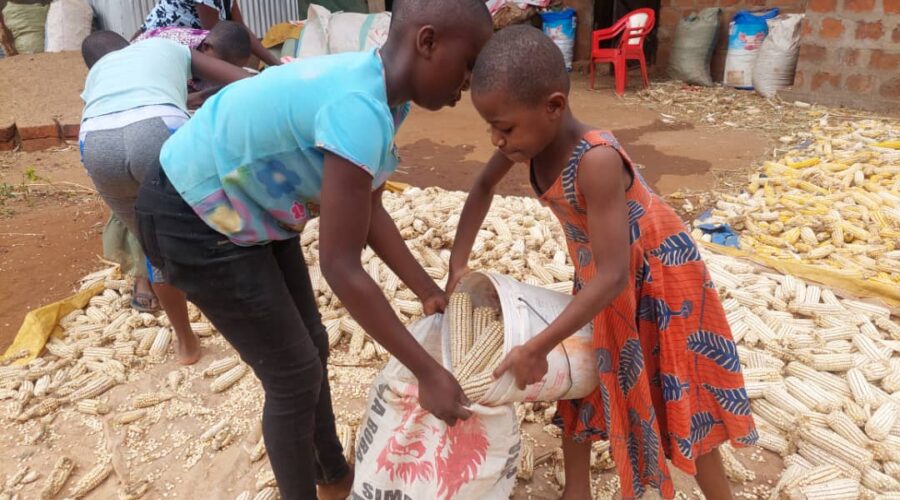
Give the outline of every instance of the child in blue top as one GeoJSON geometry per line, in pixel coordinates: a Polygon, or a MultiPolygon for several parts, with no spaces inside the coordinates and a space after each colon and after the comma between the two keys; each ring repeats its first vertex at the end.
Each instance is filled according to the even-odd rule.
{"type": "MultiPolygon", "coordinates": [[[[169,40],[153,39],[129,46],[126,40],[113,32],[99,31],[86,38],[82,46],[82,53],[89,71],[82,96],[85,103],[79,135],[82,160],[98,191],[114,214],[134,234],[138,234],[134,206],[140,184],[148,172],[157,170],[160,147],[170,134],[188,119],[186,82],[194,75],[219,83],[227,83],[250,75],[237,67],[169,40]]],[[[178,358],[182,364],[192,364],[200,358],[199,344],[190,327],[184,295],[164,282],[163,276],[150,276],[152,288],[166,312],[176,333],[178,358]]],[[[146,307],[148,303],[139,301],[141,293],[152,298],[145,280],[138,279],[135,288],[133,305],[146,307]]]]}
{"type": "Polygon", "coordinates": [[[381,201],[382,186],[398,165],[393,138],[413,102],[432,111],[458,102],[480,49],[492,33],[491,17],[481,0],[408,0],[395,2],[388,40],[381,50],[325,56],[269,69],[259,76],[230,85],[211,98],[162,148],[159,175],[142,186],[137,205],[141,239],[149,259],[196,304],[249,364],[262,383],[266,396],[263,414],[263,435],[282,499],[308,499],[323,499],[347,498],[353,478],[336,435],[327,371],[328,345],[297,236],[311,217],[320,216],[319,248],[322,273],[349,312],[369,334],[409,368],[429,390],[419,395],[422,407],[451,424],[469,415],[464,394],[455,379],[412,338],[359,260],[364,246],[369,244],[422,301],[427,314],[444,309],[446,295],[414,259],[381,201]]]}

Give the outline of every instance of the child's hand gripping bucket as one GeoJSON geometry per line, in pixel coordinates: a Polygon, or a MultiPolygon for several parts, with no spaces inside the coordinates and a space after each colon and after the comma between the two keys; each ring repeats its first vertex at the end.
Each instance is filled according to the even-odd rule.
{"type": "MultiPolygon", "coordinates": [[[[521,345],[544,330],[549,322],[553,321],[572,300],[571,296],[538,287],[520,283],[508,277],[493,273],[474,272],[463,278],[456,291],[469,293],[473,307],[487,306],[501,309],[504,326],[504,354],[521,345]]],[[[589,323],[556,347],[548,356],[548,372],[540,382],[527,386],[524,391],[517,388],[512,374],[508,372],[495,382],[479,403],[488,406],[493,406],[524,401],[551,401],[580,398],[588,395],[597,387],[599,380],[595,366],[594,350],[592,346],[592,328],[589,323]]],[[[444,365],[449,366],[450,347],[449,322],[443,323],[444,365]]]]}

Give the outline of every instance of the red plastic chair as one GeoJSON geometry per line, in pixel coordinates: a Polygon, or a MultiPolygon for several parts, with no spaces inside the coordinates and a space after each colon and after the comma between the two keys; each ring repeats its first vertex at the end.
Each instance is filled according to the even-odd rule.
{"type": "Polygon", "coordinates": [[[635,60],[639,61],[644,87],[649,85],[646,62],[644,52],[644,41],[654,27],[655,19],[655,12],[648,8],[642,8],[630,12],[624,16],[611,27],[593,31],[592,36],[592,48],[590,70],[590,88],[594,89],[595,67],[596,63],[612,63],[614,71],[616,94],[623,95],[627,79],[627,60],[635,60]],[[617,46],[613,48],[600,48],[600,42],[614,39],[620,37],[617,46]]]}

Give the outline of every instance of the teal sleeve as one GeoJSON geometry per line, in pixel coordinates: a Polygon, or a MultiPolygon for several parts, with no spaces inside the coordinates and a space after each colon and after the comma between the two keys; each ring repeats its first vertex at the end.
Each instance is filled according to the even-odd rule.
{"type": "Polygon", "coordinates": [[[365,170],[375,178],[381,169],[385,168],[384,159],[392,147],[394,131],[392,115],[388,107],[383,103],[366,94],[356,93],[341,97],[322,107],[315,116],[315,143],[317,147],[341,157],[365,170]]]}

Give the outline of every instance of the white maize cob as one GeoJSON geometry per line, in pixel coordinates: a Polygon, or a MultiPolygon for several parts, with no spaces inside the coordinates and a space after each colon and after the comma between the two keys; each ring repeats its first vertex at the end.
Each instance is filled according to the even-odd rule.
{"type": "Polygon", "coordinates": [[[503,324],[495,321],[489,326],[487,331],[477,340],[468,353],[464,356],[455,372],[458,380],[464,381],[475,374],[487,371],[492,371],[495,367],[486,365],[498,350],[502,350],[504,340],[503,333],[503,324]]]}
{"type": "Polygon", "coordinates": [[[279,498],[277,489],[273,487],[266,487],[259,491],[253,498],[253,500],[276,500],[279,498]]]}
{"type": "Polygon", "coordinates": [[[238,364],[226,372],[220,375],[210,383],[210,388],[212,392],[222,392],[228,389],[244,376],[248,369],[246,364],[238,364]]]}
{"type": "Polygon", "coordinates": [[[827,417],[828,425],[838,434],[846,439],[850,442],[859,447],[867,447],[869,443],[869,439],[862,431],[853,420],[841,411],[833,411],[827,417]]]}
{"type": "Polygon", "coordinates": [[[97,375],[91,377],[84,385],[73,392],[69,397],[71,401],[76,402],[83,399],[91,399],[101,395],[116,385],[116,381],[105,375],[97,375]]]}
{"type": "Polygon", "coordinates": [[[758,434],[757,446],[779,454],[779,455],[784,456],[788,454],[790,450],[790,444],[786,438],[777,432],[767,430],[767,428],[757,428],[758,434]]]}
{"type": "Polygon", "coordinates": [[[336,424],[336,432],[340,443],[343,449],[343,452],[346,462],[351,465],[354,463],[355,455],[355,432],[352,426],[345,424],[336,424]]]}
{"type": "Polygon", "coordinates": [[[859,482],[849,479],[836,479],[832,481],[800,487],[799,492],[800,498],[814,499],[819,500],[857,500],[860,495],[860,486],[859,482]]]}
{"type": "Polygon", "coordinates": [[[132,409],[138,409],[151,407],[169,400],[173,398],[173,394],[159,393],[145,393],[147,394],[142,394],[136,397],[132,400],[132,409]]]}
{"type": "Polygon", "coordinates": [[[202,434],[201,434],[199,438],[201,442],[211,440],[218,434],[224,430],[228,427],[228,419],[222,419],[211,426],[202,434]]]}
{"type": "Polygon", "coordinates": [[[462,293],[453,293],[449,300],[448,310],[450,326],[451,358],[453,368],[456,369],[462,364],[466,354],[472,347],[474,342],[472,321],[473,317],[473,310],[471,300],[468,294],[462,293]]]}
{"type": "Polygon", "coordinates": [[[814,465],[818,466],[827,465],[832,465],[840,469],[844,476],[858,481],[861,476],[860,470],[854,465],[852,465],[819,447],[805,440],[799,440],[797,443],[798,449],[798,453],[804,458],[814,465]]]}
{"type": "Polygon", "coordinates": [[[257,479],[255,485],[257,490],[261,490],[267,487],[277,487],[275,478],[274,473],[271,468],[267,467],[262,467],[259,471],[257,475],[257,479]]]}
{"type": "Polygon", "coordinates": [[[807,407],[818,412],[827,413],[842,406],[842,401],[828,392],[813,384],[807,384],[797,377],[787,377],[784,382],[788,392],[807,407]]]}
{"type": "Polygon", "coordinates": [[[116,415],[114,419],[114,422],[119,425],[127,425],[137,421],[144,417],[146,414],[146,410],[142,409],[131,410],[122,412],[116,415]]]}
{"type": "Polygon", "coordinates": [[[113,468],[109,460],[98,464],[86,472],[84,476],[76,483],[71,494],[72,498],[77,499],[82,498],[92,491],[106,480],[112,472],[113,468]]]}
{"type": "Polygon", "coordinates": [[[533,478],[535,464],[534,449],[534,444],[532,440],[528,438],[523,434],[521,438],[521,458],[516,478],[529,481],[533,478]]]}
{"type": "Polygon", "coordinates": [[[237,356],[230,356],[213,361],[203,372],[203,377],[212,377],[220,375],[230,370],[239,364],[240,362],[237,356]]]}
{"type": "Polygon", "coordinates": [[[754,416],[762,419],[772,426],[786,432],[791,432],[796,429],[797,421],[797,415],[786,412],[764,399],[756,399],[751,402],[751,406],[754,416]]]}
{"type": "Polygon", "coordinates": [[[350,322],[350,333],[351,337],[349,345],[349,353],[356,355],[360,355],[365,344],[366,334],[365,330],[355,321],[350,322]]]}
{"type": "Polygon", "coordinates": [[[875,395],[873,391],[873,387],[868,382],[860,370],[854,368],[847,371],[847,380],[855,401],[864,408],[872,406],[875,402],[875,395]]]}
{"type": "Polygon", "coordinates": [[[461,387],[468,398],[473,402],[479,402],[486,394],[492,386],[494,382],[493,376],[491,372],[483,372],[483,373],[472,376],[466,380],[461,382],[461,387]]]}
{"type": "Polygon", "coordinates": [[[864,407],[855,402],[853,399],[845,398],[844,403],[844,412],[856,425],[862,427],[867,422],[871,415],[870,409],[868,407],[864,407]]]}
{"type": "Polygon", "coordinates": [[[889,475],[882,472],[871,467],[864,470],[861,478],[862,484],[871,489],[881,493],[896,492],[900,491],[900,482],[889,475]]]}
{"type": "Polygon", "coordinates": [[[898,409],[895,403],[889,402],[880,406],[873,414],[866,424],[865,427],[866,434],[875,441],[881,441],[888,435],[898,419],[898,409]]]}
{"type": "Polygon", "coordinates": [[[170,328],[166,327],[160,327],[158,332],[149,350],[148,355],[152,361],[160,362],[164,359],[169,347],[169,345],[172,339],[172,332],[170,328]]]}
{"type": "Polygon", "coordinates": [[[765,400],[787,413],[793,415],[800,415],[808,412],[814,409],[813,406],[808,406],[788,392],[784,386],[776,384],[769,388],[764,395],[765,400]]]}
{"type": "Polygon", "coordinates": [[[105,402],[94,399],[83,399],[85,400],[78,401],[75,406],[78,411],[85,414],[100,416],[109,413],[110,407],[105,402]]]}
{"type": "Polygon", "coordinates": [[[75,466],[72,460],[67,457],[63,456],[57,460],[48,476],[44,486],[40,494],[41,500],[49,500],[56,496],[62,489],[69,478],[75,466]]]}
{"type": "Polygon", "coordinates": [[[857,467],[861,470],[871,464],[873,459],[872,453],[868,450],[855,445],[834,432],[820,428],[806,427],[800,427],[799,434],[801,438],[817,446],[825,451],[846,462],[857,467]]]}
{"type": "Polygon", "coordinates": [[[891,355],[890,349],[878,345],[875,340],[863,335],[855,335],[852,340],[857,349],[872,361],[886,361],[890,359],[891,355]]]}

